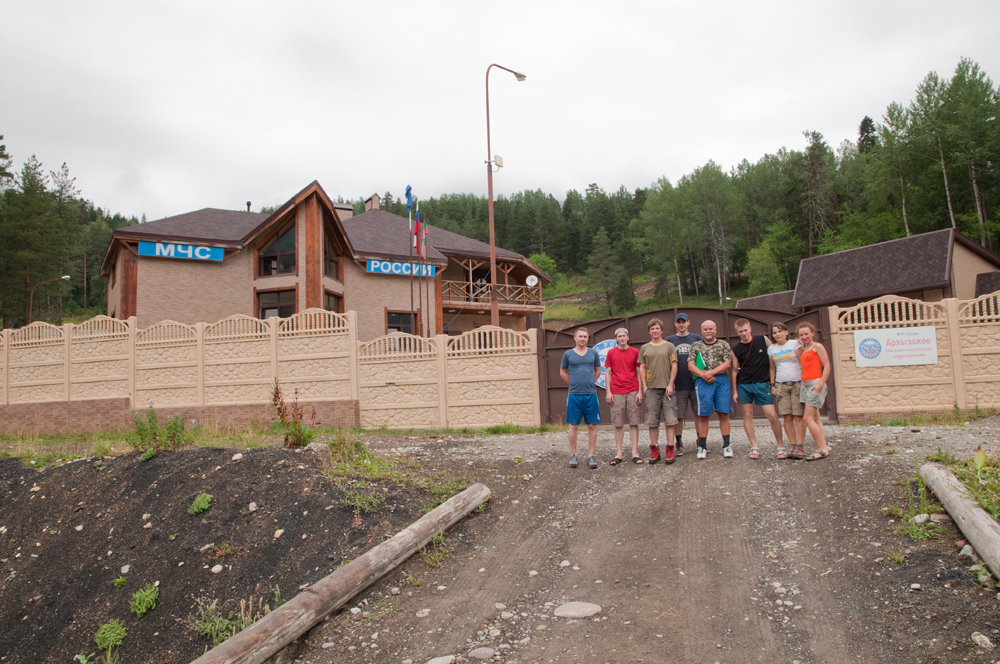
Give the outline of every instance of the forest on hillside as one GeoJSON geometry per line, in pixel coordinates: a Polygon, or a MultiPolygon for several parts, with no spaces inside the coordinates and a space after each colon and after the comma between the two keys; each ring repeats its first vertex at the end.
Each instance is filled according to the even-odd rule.
{"type": "MultiPolygon", "coordinates": [[[[754,296],[793,288],[803,258],[952,226],[992,250],[1000,243],[1000,121],[1000,90],[976,62],[962,58],[949,78],[931,72],[917,84],[912,100],[890,103],[878,119],[860,118],[857,138],[831,147],[819,131],[806,130],[798,148],[783,147],[752,162],[746,159],[728,170],[711,160],[674,182],[661,178],[643,188],[606,190],[594,182],[583,191],[570,190],[560,199],[539,189],[498,196],[495,201],[497,245],[526,255],[558,280],[573,276],[592,294],[592,313],[623,314],[635,309],[635,281],[653,277],[658,300],[710,295],[722,304],[735,288],[754,296]]],[[[33,156],[15,173],[12,159],[0,144],[0,316],[5,327],[27,323],[29,292],[36,284],[68,273],[70,283],[57,282],[35,288],[33,318],[57,322],[67,313],[83,313],[85,265],[89,313],[103,311],[105,285],[96,272],[113,229],[139,221],[106,212],[83,198],[65,166],[48,174],[33,156]]],[[[488,241],[487,201],[484,195],[454,193],[420,200],[421,214],[431,225],[488,241]]],[[[381,208],[406,216],[405,203],[388,191],[382,197],[381,208]]],[[[363,199],[351,200],[357,214],[363,212],[363,199]]]]}

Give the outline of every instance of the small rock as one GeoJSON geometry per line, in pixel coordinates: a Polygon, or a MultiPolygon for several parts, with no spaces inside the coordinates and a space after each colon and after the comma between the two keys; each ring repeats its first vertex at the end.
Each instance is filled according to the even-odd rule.
{"type": "Polygon", "coordinates": [[[561,605],[555,609],[554,614],[556,617],[569,618],[587,618],[601,612],[602,607],[596,604],[584,602],[570,602],[561,605]]]}
{"type": "Polygon", "coordinates": [[[148,522],[144,524],[143,529],[151,529],[152,527],[152,522],[148,522]]]}
{"type": "Polygon", "coordinates": [[[41,490],[41,488],[36,485],[35,485],[28,491],[31,492],[37,492],[41,490]]]}
{"type": "Polygon", "coordinates": [[[547,625],[542,624],[535,626],[535,631],[543,631],[547,629],[547,625]]]}
{"type": "Polygon", "coordinates": [[[258,508],[256,502],[250,502],[248,506],[248,511],[252,513],[256,512],[258,508]]]}
{"type": "Polygon", "coordinates": [[[910,432],[911,431],[913,433],[918,433],[922,430],[919,428],[911,428],[910,432]]]}
{"type": "Polygon", "coordinates": [[[936,513],[931,515],[931,521],[935,523],[945,523],[951,521],[951,517],[946,514],[936,513]]]}
{"type": "Polygon", "coordinates": [[[84,527],[83,525],[79,525],[75,527],[76,532],[77,531],[82,531],[84,527]]]}
{"type": "Polygon", "coordinates": [[[909,588],[913,591],[917,591],[922,590],[922,588],[921,584],[917,583],[912,583],[909,588]]]}
{"type": "Polygon", "coordinates": [[[500,613],[500,618],[506,620],[512,618],[514,614],[510,612],[504,611],[500,613]]]}
{"type": "Polygon", "coordinates": [[[142,520],[144,521],[148,521],[151,516],[151,514],[147,513],[142,516],[142,520]]]}
{"type": "Polygon", "coordinates": [[[925,523],[930,520],[930,515],[926,514],[917,514],[908,521],[913,524],[921,524],[925,523]]]}
{"type": "Polygon", "coordinates": [[[277,529],[274,534],[274,539],[276,539],[280,538],[285,531],[282,529],[277,529]]]}
{"type": "Polygon", "coordinates": [[[413,660],[408,658],[402,661],[401,664],[413,664],[413,660]]]}
{"type": "Polygon", "coordinates": [[[488,634],[491,638],[495,638],[500,636],[502,632],[498,629],[493,628],[489,630],[488,634]]]}
{"type": "Polygon", "coordinates": [[[438,585],[440,586],[437,586],[437,591],[442,591],[447,590],[447,586],[442,585],[438,585]]]}
{"type": "Polygon", "coordinates": [[[395,596],[400,595],[400,588],[396,587],[392,587],[390,590],[390,594],[395,596]]]}
{"type": "Polygon", "coordinates": [[[532,571],[529,571],[529,576],[537,576],[538,574],[538,572],[534,570],[530,570],[532,571]]]}
{"type": "Polygon", "coordinates": [[[965,544],[959,553],[959,557],[976,558],[976,553],[972,546],[968,544],[965,544]]]}
{"type": "Polygon", "coordinates": [[[121,574],[123,575],[127,574],[130,570],[130,565],[124,565],[121,569],[121,574]]]}
{"type": "Polygon", "coordinates": [[[322,644],[321,648],[323,649],[327,649],[332,648],[336,646],[336,644],[332,642],[326,642],[322,644]]]}
{"type": "Polygon", "coordinates": [[[567,560],[564,560],[559,563],[559,566],[563,568],[568,567],[572,564],[567,560]]]}
{"type": "Polygon", "coordinates": [[[510,649],[512,647],[508,644],[505,643],[503,644],[498,645],[498,650],[501,651],[505,651],[510,649]]]}
{"type": "Polygon", "coordinates": [[[571,568],[575,571],[579,571],[580,569],[580,567],[578,566],[574,566],[571,568]]]}
{"type": "Polygon", "coordinates": [[[212,566],[211,573],[214,574],[218,574],[222,572],[224,567],[220,564],[218,564],[213,567],[212,566]]]}
{"type": "Polygon", "coordinates": [[[428,609],[421,609],[416,612],[416,617],[421,618],[428,616],[430,614],[430,610],[428,609]]]}
{"type": "Polygon", "coordinates": [[[437,657],[428,660],[426,664],[453,664],[456,660],[455,656],[450,655],[445,656],[437,657]]]}
{"type": "Polygon", "coordinates": [[[507,608],[505,604],[499,602],[494,604],[495,609],[503,611],[507,608]]]}
{"type": "Polygon", "coordinates": [[[234,461],[238,461],[244,458],[242,453],[237,453],[233,455],[232,460],[234,461]]]}
{"type": "Polygon", "coordinates": [[[361,613],[361,609],[358,607],[353,607],[349,610],[351,614],[356,615],[361,613]]]}
{"type": "Polygon", "coordinates": [[[482,647],[473,650],[467,654],[468,656],[474,659],[483,660],[491,659],[496,653],[496,651],[488,647],[482,647]]]}
{"type": "Polygon", "coordinates": [[[979,632],[975,632],[971,635],[971,639],[976,646],[982,650],[992,650],[995,646],[988,637],[979,632]]]}

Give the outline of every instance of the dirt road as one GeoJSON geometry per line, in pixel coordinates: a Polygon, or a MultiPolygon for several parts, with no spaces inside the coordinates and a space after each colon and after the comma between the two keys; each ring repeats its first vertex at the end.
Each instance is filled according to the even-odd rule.
{"type": "MultiPolygon", "coordinates": [[[[691,452],[672,465],[608,467],[606,451],[597,470],[566,468],[564,434],[502,439],[372,439],[373,447],[420,450],[425,465],[467,469],[496,492],[488,510],[447,537],[456,550],[435,569],[416,557],[360,598],[357,613],[342,612],[314,630],[300,649],[298,662],[424,662],[443,655],[465,659],[475,649],[495,662],[910,662],[995,661],[971,645],[970,634],[976,630],[999,642],[1000,600],[974,583],[966,569],[970,562],[956,559],[958,533],[949,522],[944,539],[919,544],[892,532],[900,525],[881,513],[882,506],[899,503],[903,489],[893,483],[913,475],[913,460],[935,450],[934,430],[874,436],[867,429],[831,428],[834,452],[829,459],[813,463],[777,461],[772,445],[762,444],[762,459],[751,461],[742,432],[734,431],[736,459],[724,459],[716,441],[707,460],[698,462],[691,452]],[[600,605],[597,615],[577,620],[554,617],[554,608],[572,600],[600,605]],[[890,552],[906,558],[902,564],[892,561],[890,552]]],[[[601,449],[607,450],[610,433],[601,432],[601,449]]]]}

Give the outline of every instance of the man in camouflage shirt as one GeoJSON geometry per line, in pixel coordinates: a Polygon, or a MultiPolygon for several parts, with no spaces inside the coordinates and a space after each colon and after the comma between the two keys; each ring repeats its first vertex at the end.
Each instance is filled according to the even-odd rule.
{"type": "Polygon", "coordinates": [[[728,373],[732,364],[732,350],[727,342],[716,337],[716,324],[710,320],[702,323],[701,332],[704,339],[691,345],[688,358],[688,363],[691,374],[695,377],[695,387],[698,404],[696,416],[697,446],[697,460],[705,459],[707,455],[707,439],[709,424],[709,418],[713,412],[718,414],[723,442],[723,454],[725,458],[733,458],[730,439],[730,425],[729,416],[732,411],[731,387],[728,373]]]}

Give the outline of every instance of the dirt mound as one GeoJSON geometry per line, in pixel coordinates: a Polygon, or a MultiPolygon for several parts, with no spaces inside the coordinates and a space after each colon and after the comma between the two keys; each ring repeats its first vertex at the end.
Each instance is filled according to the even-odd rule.
{"type": "Polygon", "coordinates": [[[15,459],[0,459],[0,481],[4,497],[0,506],[0,559],[3,563],[0,648],[6,662],[70,662],[76,654],[95,653],[94,635],[100,625],[114,618],[123,620],[129,632],[119,652],[125,662],[184,662],[199,656],[212,642],[191,629],[186,621],[199,599],[218,600],[223,616],[236,609],[240,598],[274,604],[276,588],[286,600],[330,572],[345,558],[353,558],[419,517],[426,497],[389,481],[367,489],[382,494],[384,507],[375,518],[362,518],[343,502],[344,493],[321,473],[316,454],[280,448],[253,448],[236,461],[232,450],[203,448],[156,456],[144,463],[136,453],[109,459],[86,459],[38,472],[15,459]],[[129,611],[133,592],[158,581],[160,597],[155,608],[140,619],[129,611]],[[213,496],[210,508],[194,517],[187,512],[193,500],[203,492],[213,496]],[[119,589],[114,582],[119,576],[125,580],[119,589]]]}

